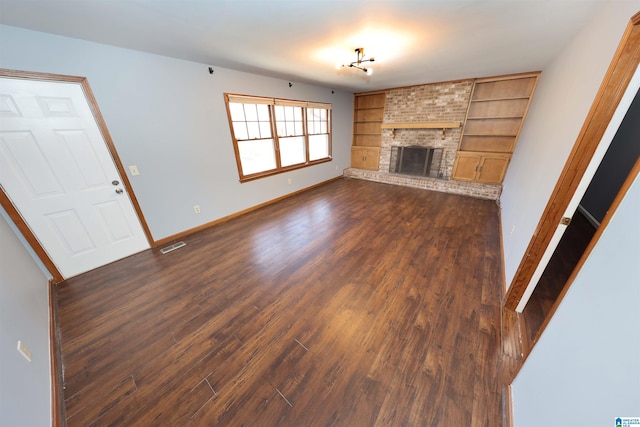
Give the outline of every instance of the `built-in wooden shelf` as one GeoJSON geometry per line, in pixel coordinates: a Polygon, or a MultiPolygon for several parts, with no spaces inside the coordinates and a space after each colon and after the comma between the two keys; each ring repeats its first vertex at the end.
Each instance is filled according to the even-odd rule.
{"type": "Polygon", "coordinates": [[[475,81],[460,142],[453,169],[452,178],[457,180],[493,184],[501,184],[504,177],[530,103],[539,76],[538,72],[480,79],[475,81]]]}
{"type": "Polygon", "coordinates": [[[392,137],[395,138],[395,129],[442,129],[442,139],[444,139],[446,129],[458,128],[461,126],[461,122],[424,122],[420,123],[383,123],[381,126],[382,129],[392,129],[392,137]]]}
{"type": "Polygon", "coordinates": [[[352,154],[352,160],[351,167],[359,169],[378,170],[382,135],[381,126],[384,116],[384,111],[386,95],[385,91],[372,92],[359,94],[354,94],[354,112],[353,131],[352,154]]]}

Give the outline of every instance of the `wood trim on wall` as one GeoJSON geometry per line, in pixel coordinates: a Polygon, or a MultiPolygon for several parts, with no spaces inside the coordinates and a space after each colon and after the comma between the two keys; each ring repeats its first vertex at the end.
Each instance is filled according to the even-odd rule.
{"type": "Polygon", "coordinates": [[[354,93],[354,96],[363,96],[381,94],[386,94],[387,90],[388,89],[382,89],[384,90],[379,90],[364,92],[358,92],[354,93]]]}
{"type": "MultiPolygon", "coordinates": [[[[503,75],[478,78],[474,79],[476,83],[485,83],[489,82],[509,80],[520,79],[531,77],[536,77],[536,84],[539,77],[542,72],[540,71],[533,71],[531,72],[519,73],[503,75]]],[[[535,90],[535,85],[531,96],[532,97],[535,90]]]]}
{"type": "Polygon", "coordinates": [[[296,191],[276,198],[268,201],[234,213],[191,229],[183,231],[183,232],[160,239],[156,243],[156,247],[162,246],[215,225],[223,223],[232,219],[272,204],[318,187],[343,178],[342,176],[339,176],[296,191]]]}
{"type": "Polygon", "coordinates": [[[511,383],[505,387],[504,393],[505,393],[504,400],[505,398],[504,407],[504,423],[505,427],[514,427],[515,423],[514,424],[513,407],[513,401],[512,397],[513,395],[511,383]]]}
{"type": "Polygon", "coordinates": [[[58,316],[57,309],[57,304],[55,288],[56,284],[54,280],[50,279],[48,283],[49,301],[49,341],[51,380],[51,410],[52,426],[56,427],[60,426],[64,426],[65,414],[65,409],[62,398],[63,394],[63,376],[62,371],[61,356],[58,345],[57,332],[57,320],[58,316]]]}
{"type": "Polygon", "coordinates": [[[403,86],[391,87],[375,91],[365,92],[358,92],[354,93],[355,96],[368,95],[380,93],[387,93],[393,90],[408,89],[426,86],[435,85],[454,84],[464,82],[472,82],[477,79],[473,77],[468,78],[464,78],[444,81],[416,84],[403,86]]]}
{"type": "Polygon", "coordinates": [[[27,242],[41,261],[56,282],[60,282],[64,279],[62,275],[39,242],[20,214],[0,184],[0,206],[2,206],[27,242]]]}
{"type": "MultiPolygon", "coordinates": [[[[137,215],[141,223],[147,239],[151,246],[155,245],[154,241],[137,199],[109,133],[87,79],[85,77],[23,71],[0,68],[0,77],[17,78],[31,80],[67,82],[80,84],[112,159],[121,177],[123,184],[129,195],[137,215]]],[[[56,283],[61,282],[64,278],[38,240],[3,189],[0,193],[0,203],[38,257],[49,271],[56,283]]]]}
{"type": "Polygon", "coordinates": [[[614,113],[640,61],[640,12],[631,18],[619,45],[571,152],[522,259],[509,288],[505,302],[505,308],[515,310],[547,248],[557,227],[587,168],[614,113]]]}

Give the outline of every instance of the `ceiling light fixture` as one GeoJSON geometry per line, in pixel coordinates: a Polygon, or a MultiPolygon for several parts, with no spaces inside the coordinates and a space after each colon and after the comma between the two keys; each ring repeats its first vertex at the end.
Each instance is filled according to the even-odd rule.
{"type": "Polygon", "coordinates": [[[362,65],[368,62],[374,62],[375,58],[372,57],[365,59],[364,54],[364,48],[356,48],[355,50],[357,57],[356,61],[352,62],[348,65],[342,65],[342,67],[356,68],[368,74],[372,74],[372,69],[362,65]]]}

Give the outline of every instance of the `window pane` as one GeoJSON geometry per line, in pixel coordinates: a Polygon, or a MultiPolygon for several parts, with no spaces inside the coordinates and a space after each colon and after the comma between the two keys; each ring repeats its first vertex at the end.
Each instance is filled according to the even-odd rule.
{"type": "Polygon", "coordinates": [[[285,116],[287,121],[293,121],[294,119],[294,107],[290,106],[286,106],[288,107],[285,107],[285,116]]]}
{"type": "Polygon", "coordinates": [[[310,160],[316,160],[329,157],[328,142],[328,135],[309,135],[309,154],[310,160]]]}
{"type": "Polygon", "coordinates": [[[269,121],[265,122],[261,121],[259,124],[260,130],[260,134],[262,138],[270,138],[272,137],[270,123],[269,121]]]}
{"type": "Polygon", "coordinates": [[[245,115],[247,121],[257,121],[258,119],[257,109],[257,105],[255,104],[242,104],[244,105],[245,115]]]}
{"type": "Polygon", "coordinates": [[[229,108],[231,116],[233,121],[237,121],[244,120],[245,118],[244,113],[243,104],[235,103],[229,103],[229,108]]]}
{"type": "Polygon", "coordinates": [[[243,140],[248,139],[248,135],[246,125],[247,124],[243,121],[244,122],[234,122],[233,125],[234,133],[237,140],[243,140]]]}
{"type": "Polygon", "coordinates": [[[276,121],[283,122],[283,124],[285,120],[284,107],[282,106],[275,106],[275,113],[276,121]]]}
{"type": "MultiPolygon", "coordinates": [[[[258,122],[247,122],[248,138],[246,139],[257,139],[261,138],[260,129],[258,122]]],[[[271,136],[269,135],[265,135],[266,137],[271,136]]]]}
{"type": "Polygon", "coordinates": [[[324,109],[308,109],[308,124],[307,122],[309,134],[317,134],[328,133],[328,110],[324,109]]]}
{"type": "Polygon", "coordinates": [[[279,138],[280,148],[281,165],[284,167],[305,162],[305,158],[304,137],[293,137],[289,138],[279,138]]]}
{"type": "Polygon", "coordinates": [[[265,104],[257,104],[258,118],[259,121],[263,121],[270,122],[269,110],[269,106],[265,104]]]}
{"type": "Polygon", "coordinates": [[[275,153],[273,141],[272,139],[265,139],[261,140],[238,141],[238,147],[240,154],[242,169],[244,175],[248,175],[269,170],[276,168],[275,153]]]}
{"type": "Polygon", "coordinates": [[[302,126],[302,107],[286,106],[275,106],[276,114],[276,124],[279,137],[284,137],[300,136],[304,135],[304,130],[302,126]]]}

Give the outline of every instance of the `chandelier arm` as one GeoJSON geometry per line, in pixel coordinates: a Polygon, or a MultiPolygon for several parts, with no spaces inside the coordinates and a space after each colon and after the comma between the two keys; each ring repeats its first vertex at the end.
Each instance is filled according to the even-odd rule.
{"type": "MultiPolygon", "coordinates": [[[[369,73],[369,69],[365,67],[362,67],[362,64],[365,63],[370,62],[374,62],[375,58],[371,57],[367,59],[364,58],[364,48],[356,48],[355,51],[357,56],[357,60],[349,64],[348,67],[352,68],[356,68],[361,70],[366,73],[369,73]]],[[[345,65],[342,66],[345,67],[345,65]]]]}

